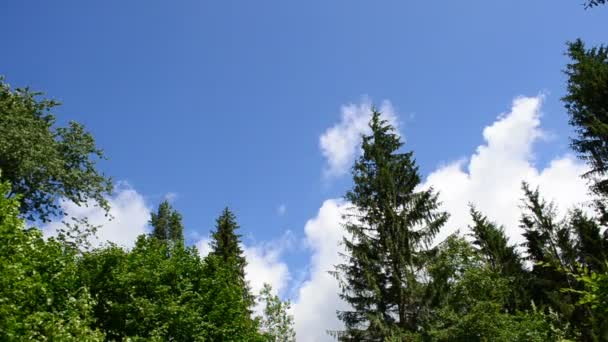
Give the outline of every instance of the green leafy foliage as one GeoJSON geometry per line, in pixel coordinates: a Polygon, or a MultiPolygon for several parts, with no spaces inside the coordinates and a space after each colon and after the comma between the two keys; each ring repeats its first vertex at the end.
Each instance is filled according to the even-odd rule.
{"type": "Polygon", "coordinates": [[[258,322],[250,317],[249,304],[243,297],[243,290],[239,283],[234,281],[234,269],[214,254],[201,260],[196,249],[182,244],[168,244],[154,237],[140,236],[132,250],[128,251],[116,246],[99,249],[85,255],[80,265],[82,285],[88,287],[97,301],[94,309],[97,327],[106,333],[109,339],[122,340],[127,338],[166,341],[256,341],[262,338],[258,331],[258,322]]]}
{"type": "Polygon", "coordinates": [[[521,224],[525,231],[526,247],[529,261],[533,263],[530,273],[530,293],[534,302],[541,308],[550,308],[561,316],[564,321],[569,323],[574,331],[578,331],[584,340],[599,340],[598,330],[595,323],[596,319],[586,307],[577,305],[579,298],[575,291],[564,291],[564,289],[580,289],[582,285],[576,278],[579,262],[584,262],[592,265],[603,264],[606,256],[602,253],[594,253],[597,249],[597,244],[601,242],[599,231],[592,220],[586,217],[579,211],[574,211],[570,219],[557,221],[554,206],[541,198],[538,190],[531,190],[528,185],[524,183],[523,188],[525,195],[521,224]]]}
{"type": "Polygon", "coordinates": [[[346,330],[333,333],[342,341],[556,341],[579,340],[602,341],[608,338],[604,331],[605,313],[597,310],[605,308],[600,285],[606,266],[606,238],[602,237],[600,221],[579,209],[571,210],[566,217],[559,219],[554,204],[544,201],[538,189],[534,190],[524,182],[521,226],[525,240],[522,249],[510,244],[504,230],[475,209],[471,208],[472,225],[467,239],[454,234],[432,249],[428,244],[447,216],[438,210],[438,197],[431,191],[418,193],[419,177],[410,154],[397,152],[401,145],[392,127],[381,120],[378,113],[374,113],[370,125],[373,134],[363,137],[362,147],[363,153],[353,168],[354,187],[345,197],[354,206],[346,213],[345,263],[338,265],[333,273],[340,282],[342,297],[353,309],[339,312],[338,316],[345,324],[346,330]],[[577,270],[580,264],[597,272],[582,276],[577,270]]]}
{"type": "Polygon", "coordinates": [[[96,170],[96,162],[104,157],[102,151],[96,147],[93,137],[81,124],[71,121],[67,127],[55,127],[55,117],[49,111],[59,104],[52,100],[40,99],[40,93],[30,92],[27,88],[13,90],[0,77],[0,171],[0,180],[10,180],[11,190],[4,196],[13,196],[18,193],[21,197],[20,211],[27,219],[47,221],[55,216],[64,214],[58,200],[68,200],[78,205],[96,204],[107,210],[108,203],[104,196],[112,192],[112,181],[96,170]]]}
{"type": "Polygon", "coordinates": [[[545,314],[539,311],[521,312],[514,314],[508,314],[501,310],[501,305],[492,301],[479,301],[473,305],[463,314],[448,308],[442,308],[439,312],[438,325],[428,332],[432,340],[441,341],[519,341],[523,342],[530,341],[565,341],[566,334],[560,326],[559,318],[553,313],[545,314]]]}
{"type": "Polygon", "coordinates": [[[579,291],[582,295],[578,304],[589,304],[592,309],[596,310],[603,315],[608,315],[608,273],[601,273],[591,272],[587,269],[583,269],[582,272],[577,275],[577,279],[582,282],[584,286],[584,290],[579,291]]]}
{"type": "MultiPolygon", "coordinates": [[[[579,282],[582,286],[578,288],[571,288],[561,289],[566,293],[574,293],[579,295],[579,300],[577,304],[581,309],[585,309],[588,316],[587,333],[592,339],[604,341],[608,340],[608,326],[605,324],[608,319],[608,272],[604,271],[603,272],[593,271],[585,266],[579,266],[577,274],[572,274],[579,282]]],[[[608,261],[605,261],[605,266],[608,267],[608,261]]]]}
{"type": "Polygon", "coordinates": [[[134,248],[129,250],[113,245],[82,252],[74,244],[52,238],[45,240],[38,229],[25,229],[23,221],[19,217],[19,198],[4,196],[12,189],[7,182],[0,184],[0,293],[0,341],[39,340],[72,341],[265,341],[266,337],[259,330],[259,321],[251,317],[249,301],[244,298],[242,285],[235,281],[234,267],[216,255],[211,255],[202,260],[194,247],[185,247],[183,243],[169,244],[153,237],[140,236],[134,248]]]}
{"type": "Polygon", "coordinates": [[[103,341],[104,334],[90,326],[94,320],[93,309],[95,302],[87,288],[79,285],[79,272],[75,250],[54,239],[44,240],[40,231],[36,229],[26,229],[23,222],[19,217],[19,203],[16,197],[8,199],[6,195],[11,191],[11,186],[6,182],[0,183],[0,340],[7,341],[42,340],[69,341],[103,341]]]}
{"type": "Polygon", "coordinates": [[[489,262],[484,251],[474,249],[469,242],[456,236],[451,236],[438,247],[438,251],[429,266],[429,271],[432,276],[432,286],[435,302],[429,314],[423,336],[432,340],[449,341],[558,341],[564,338],[565,333],[554,313],[545,314],[533,307],[530,311],[506,311],[512,297],[512,280],[504,275],[504,270],[496,269],[495,264],[489,262]]]}
{"type": "MultiPolygon", "coordinates": [[[[608,341],[608,176],[608,47],[586,48],[580,39],[568,44],[567,93],[563,99],[576,135],[572,140],[572,148],[591,167],[586,176],[596,197],[597,218],[578,207],[559,218],[555,206],[542,198],[539,191],[524,183],[521,221],[525,242],[520,246],[510,245],[504,229],[472,207],[470,234],[464,237],[455,234],[433,247],[431,243],[449,216],[440,209],[439,195],[431,189],[420,189],[421,179],[412,152],[401,152],[402,142],[395,129],[373,109],[370,134],[362,137],[362,154],[352,169],[354,185],[345,198],[352,206],[345,216],[344,261],[331,272],[340,284],[340,296],[351,308],[337,313],[346,329],[332,333],[341,341],[608,341]]],[[[295,341],[294,321],[288,301],[282,301],[266,284],[257,300],[264,310],[261,318],[251,315],[255,299],[245,278],[246,259],[242,249],[235,215],[227,208],[218,216],[209,255],[202,259],[196,249],[185,245],[181,215],[165,200],[151,217],[152,235],[141,235],[131,250],[112,244],[93,249],[87,242],[96,229],[86,217],[66,222],[56,238],[45,239],[39,230],[25,227],[24,219],[44,222],[64,215],[60,201],[71,201],[78,205],[99,205],[108,212],[106,196],[112,192],[112,180],[97,171],[97,162],[105,156],[81,124],[70,122],[67,127],[56,127],[52,109],[59,104],[27,89],[13,89],[0,78],[0,341],[295,341]]],[[[587,0],[586,8],[605,4],[604,0],[587,0]]]]}
{"type": "Polygon", "coordinates": [[[294,328],[294,318],[290,313],[291,303],[288,301],[283,302],[277,295],[272,294],[272,289],[269,284],[265,284],[258,299],[263,306],[263,315],[260,324],[262,331],[269,342],[296,342],[296,336],[294,328]]]}

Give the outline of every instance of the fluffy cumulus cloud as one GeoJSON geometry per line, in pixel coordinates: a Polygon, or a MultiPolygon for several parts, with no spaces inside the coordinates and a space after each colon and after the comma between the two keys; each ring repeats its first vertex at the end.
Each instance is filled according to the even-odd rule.
{"type": "Polygon", "coordinates": [[[244,253],[247,260],[246,273],[247,280],[249,281],[253,293],[259,293],[265,283],[269,283],[276,293],[281,293],[285,288],[289,279],[289,274],[287,265],[280,259],[286,245],[285,241],[274,242],[276,243],[261,244],[250,246],[244,246],[244,253]]]}
{"type": "Polygon", "coordinates": [[[315,218],[309,220],[305,226],[306,244],[311,251],[308,280],[302,283],[297,292],[297,296],[294,302],[293,311],[295,318],[296,333],[298,341],[308,342],[327,341],[334,341],[327,333],[327,330],[337,330],[343,326],[336,316],[336,310],[344,309],[345,305],[338,296],[339,291],[337,281],[327,272],[333,270],[334,265],[342,262],[338,254],[342,249],[340,244],[343,234],[341,215],[347,204],[337,200],[331,199],[324,202],[315,218]]]}
{"type": "MultiPolygon", "coordinates": [[[[68,217],[83,218],[87,218],[89,223],[99,227],[97,231],[96,238],[92,238],[90,242],[95,246],[111,241],[121,246],[132,247],[138,235],[147,233],[147,228],[150,212],[142,195],[125,183],[118,183],[116,191],[114,195],[109,197],[108,200],[111,207],[109,217],[104,210],[94,205],[84,206],[78,206],[69,201],[63,201],[61,204],[62,209],[68,214],[68,217]]],[[[60,221],[56,221],[48,224],[43,227],[44,236],[51,236],[56,235],[58,229],[61,229],[65,225],[60,221]]]]}
{"type": "Polygon", "coordinates": [[[525,181],[534,187],[539,187],[542,195],[548,200],[555,202],[562,213],[576,205],[589,200],[586,185],[580,176],[587,168],[572,155],[566,155],[555,158],[544,168],[539,168],[534,165],[533,144],[545,135],[540,126],[542,97],[520,97],[515,99],[509,112],[499,116],[495,122],[483,130],[484,142],[469,159],[457,161],[439,168],[428,176],[423,187],[433,186],[440,194],[444,209],[451,213],[451,218],[437,239],[439,241],[458,229],[465,233],[470,222],[467,204],[472,203],[491,219],[505,226],[506,231],[512,242],[517,243],[522,242],[522,230],[518,227],[521,210],[521,182],[525,181]]]}
{"type": "MultiPolygon", "coordinates": [[[[554,201],[563,213],[569,208],[589,200],[585,183],[579,176],[587,170],[583,164],[570,155],[559,156],[550,161],[546,167],[538,168],[534,163],[533,145],[545,136],[540,126],[542,101],[540,97],[516,97],[509,112],[499,115],[496,121],[483,130],[483,142],[470,157],[440,167],[428,176],[421,188],[433,187],[440,192],[443,206],[452,215],[437,240],[442,239],[459,228],[463,233],[470,222],[468,203],[472,203],[494,220],[504,225],[512,242],[521,242],[522,238],[518,224],[522,194],[521,181],[527,181],[534,187],[539,186],[543,195],[549,200],[554,201]]],[[[316,217],[308,221],[305,226],[306,242],[311,251],[308,279],[298,288],[294,308],[298,341],[332,341],[325,331],[338,329],[342,326],[336,317],[336,311],[347,307],[338,297],[339,288],[333,277],[327,273],[340,261],[338,254],[342,249],[339,244],[343,233],[341,229],[341,213],[348,204],[337,200],[327,200],[322,205],[316,217]]],[[[369,118],[369,103],[343,107],[342,121],[327,131],[321,138],[321,147],[328,164],[328,172],[332,174],[342,173],[350,167],[357,152],[358,135],[366,132],[366,123],[369,118]]],[[[384,111],[395,116],[388,102],[384,111]]]]}
{"type": "MultiPolygon", "coordinates": [[[[522,238],[518,223],[520,214],[521,182],[526,180],[533,186],[539,186],[543,195],[557,204],[563,211],[588,200],[586,183],[579,177],[587,168],[571,155],[558,156],[541,168],[534,164],[534,144],[545,136],[540,126],[542,97],[521,97],[514,100],[510,111],[499,116],[496,121],[483,129],[483,142],[470,157],[444,165],[428,175],[421,188],[433,187],[440,192],[443,208],[452,215],[437,240],[442,239],[459,228],[463,232],[469,223],[468,203],[472,203],[492,219],[505,226],[512,242],[521,242],[522,238]]],[[[289,292],[294,294],[293,306],[298,341],[308,342],[333,341],[326,331],[339,329],[343,326],[336,316],[336,310],[346,309],[346,304],[340,300],[338,284],[328,272],[341,261],[338,253],[343,250],[340,244],[343,235],[341,214],[349,203],[330,198],[323,203],[316,216],[305,224],[305,245],[311,253],[305,279],[289,292]]],[[[142,196],[130,187],[122,185],[109,200],[112,207],[110,221],[98,207],[79,207],[66,202],[61,205],[72,216],[89,218],[90,222],[101,225],[97,242],[112,241],[129,247],[138,235],[146,232],[149,210],[142,196]]],[[[346,172],[359,152],[360,135],[369,132],[370,102],[366,100],[358,104],[343,106],[341,121],[326,131],[320,138],[321,151],[326,159],[326,175],[337,176],[346,172]]],[[[246,276],[256,294],[265,282],[269,282],[277,293],[285,293],[291,276],[286,263],[281,259],[285,251],[293,247],[293,235],[287,234],[274,241],[242,245],[247,261],[246,276]]],[[[387,120],[396,125],[397,119],[390,102],[386,101],[379,107],[387,120]]],[[[202,256],[209,253],[209,239],[202,239],[196,244],[202,256]]],[[[52,235],[62,223],[54,222],[43,228],[47,235],[52,235]]],[[[286,211],[279,207],[278,214],[286,211]]]]}
{"type": "MultiPolygon", "coordinates": [[[[369,99],[365,99],[358,104],[350,104],[342,106],[341,111],[341,121],[328,129],[321,136],[319,142],[320,149],[326,161],[326,166],[324,172],[325,175],[330,177],[343,175],[348,171],[359,151],[359,147],[362,134],[366,134],[370,132],[368,124],[371,117],[371,112],[372,104],[369,99]]],[[[396,127],[397,125],[397,117],[394,109],[391,103],[385,100],[378,109],[382,113],[384,118],[396,127]]]]}

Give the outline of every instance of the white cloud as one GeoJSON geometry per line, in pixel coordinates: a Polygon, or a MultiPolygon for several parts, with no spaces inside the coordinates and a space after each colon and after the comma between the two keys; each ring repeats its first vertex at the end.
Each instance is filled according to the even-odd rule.
{"type": "MultiPolygon", "coordinates": [[[[89,223],[100,226],[95,237],[90,241],[94,247],[109,241],[127,247],[132,247],[138,235],[147,233],[147,228],[150,212],[142,195],[125,183],[118,183],[116,191],[114,195],[107,198],[111,207],[110,212],[110,217],[106,216],[104,210],[94,205],[84,206],[78,206],[69,201],[61,201],[61,208],[67,213],[69,217],[84,218],[88,218],[89,223]]],[[[59,220],[48,224],[42,227],[45,236],[54,236],[63,225],[59,220]]]]}
{"type": "MultiPolygon", "coordinates": [[[[295,319],[297,340],[305,342],[320,341],[334,341],[325,331],[339,329],[343,326],[336,316],[336,310],[345,306],[338,296],[339,290],[336,280],[329,273],[341,260],[338,254],[342,237],[341,214],[346,204],[339,200],[330,199],[324,202],[316,217],[307,222],[304,229],[306,235],[305,242],[306,246],[311,252],[307,280],[301,283],[296,289],[292,309],[295,319]]],[[[294,239],[289,231],[280,238],[274,241],[242,245],[248,264],[246,268],[246,278],[250,283],[253,293],[259,293],[264,283],[270,283],[276,293],[284,293],[291,276],[287,266],[281,259],[283,253],[294,246],[294,239]]],[[[206,256],[210,251],[209,238],[205,238],[198,241],[196,245],[201,256],[206,256]]],[[[255,311],[259,315],[262,309],[256,306],[255,311]]]]}
{"type": "MultiPolygon", "coordinates": [[[[473,203],[493,220],[505,225],[512,242],[521,242],[521,232],[518,227],[520,211],[521,181],[526,180],[534,186],[540,186],[543,195],[557,204],[563,210],[588,199],[585,182],[579,177],[587,168],[569,154],[555,158],[543,169],[534,166],[533,144],[546,135],[540,128],[542,97],[524,97],[515,99],[510,111],[498,117],[496,121],[482,131],[484,141],[470,157],[440,167],[429,175],[421,187],[434,186],[439,192],[443,206],[452,216],[438,238],[443,238],[457,229],[464,230],[469,223],[468,202],[473,203]]],[[[338,254],[342,249],[340,242],[343,235],[341,214],[348,204],[336,199],[329,199],[323,203],[316,216],[305,224],[305,244],[311,252],[308,268],[308,276],[295,291],[296,296],[293,305],[298,342],[334,341],[325,331],[340,329],[343,324],[336,318],[336,311],[347,307],[340,299],[337,281],[327,272],[342,261],[338,254]]],[[[63,209],[77,217],[88,217],[92,223],[104,225],[98,232],[100,242],[107,240],[130,246],[138,235],[146,232],[149,211],[142,196],[128,186],[123,186],[110,200],[114,220],[108,221],[101,210],[91,207],[77,207],[69,203],[62,203],[63,209]]],[[[358,152],[360,135],[368,132],[370,101],[343,106],[341,122],[326,131],[320,138],[320,147],[327,162],[325,173],[332,176],[342,175],[348,170],[358,152]]],[[[292,237],[288,234],[275,241],[242,246],[248,262],[246,276],[256,294],[265,282],[269,282],[277,293],[284,292],[290,279],[288,267],[281,257],[291,245],[292,237]]],[[[390,102],[385,101],[380,109],[392,124],[398,122],[390,102]]],[[[209,239],[202,239],[196,244],[202,256],[209,253],[209,239]]],[[[43,228],[48,236],[57,228],[59,223],[52,223],[43,228]]],[[[278,206],[277,213],[285,212],[287,207],[278,206]]]]}
{"type": "Polygon", "coordinates": [[[542,195],[547,199],[555,202],[562,213],[573,206],[588,200],[587,188],[580,176],[586,169],[583,164],[570,155],[561,156],[554,159],[542,170],[534,165],[533,144],[545,135],[540,127],[542,97],[519,97],[514,100],[510,112],[499,116],[495,122],[483,130],[483,137],[485,141],[468,160],[461,160],[439,168],[428,176],[422,187],[432,186],[440,192],[440,199],[443,203],[443,208],[451,214],[450,219],[437,238],[438,242],[459,228],[463,233],[470,222],[468,203],[472,203],[492,220],[504,225],[511,242],[517,243],[522,242],[522,232],[519,226],[521,199],[523,195],[520,182],[526,181],[534,187],[539,186],[542,195]]]}
{"type": "MultiPolygon", "coordinates": [[[[326,160],[326,166],[324,172],[326,176],[340,176],[346,173],[349,169],[358,153],[362,134],[366,134],[370,132],[368,124],[371,117],[371,109],[372,105],[369,99],[364,99],[361,103],[344,105],[341,109],[341,121],[332,127],[326,130],[321,136],[319,142],[322,153],[326,160]]],[[[391,102],[385,100],[379,108],[382,113],[384,118],[396,127],[397,125],[397,118],[391,102]]]]}
{"type": "Polygon", "coordinates": [[[287,212],[287,208],[286,204],[280,204],[277,208],[277,214],[280,216],[282,216],[286,214],[287,212]]]}
{"type": "Polygon", "coordinates": [[[201,258],[203,258],[208,255],[211,251],[211,247],[210,245],[211,239],[209,238],[204,238],[200,240],[195,244],[201,258]]]}
{"type": "Polygon", "coordinates": [[[283,249],[280,245],[276,245],[272,244],[262,244],[254,246],[243,246],[244,254],[247,260],[246,273],[246,277],[250,284],[253,293],[258,294],[261,290],[264,283],[269,283],[272,287],[275,293],[281,293],[286,287],[289,277],[289,273],[287,265],[280,259],[283,249]]]}
{"type": "Polygon", "coordinates": [[[334,341],[325,331],[341,329],[342,325],[336,315],[336,310],[343,309],[347,306],[338,296],[339,290],[337,282],[328,272],[333,270],[334,265],[343,262],[337,253],[342,249],[340,244],[343,236],[342,221],[341,215],[343,210],[347,205],[339,200],[330,199],[324,202],[315,218],[309,220],[305,226],[306,242],[312,253],[309,266],[310,278],[301,285],[298,290],[296,299],[293,306],[297,339],[304,342],[334,341]]]}
{"type": "MultiPolygon", "coordinates": [[[[422,187],[434,186],[439,191],[443,206],[452,216],[438,238],[443,238],[458,229],[464,230],[470,221],[468,203],[473,203],[493,220],[505,225],[512,242],[521,242],[521,232],[518,227],[520,213],[521,183],[524,179],[533,186],[540,186],[542,195],[556,203],[564,211],[575,205],[588,200],[586,183],[579,177],[586,169],[583,164],[570,155],[561,156],[552,160],[547,167],[539,169],[533,164],[534,158],[533,151],[534,143],[547,136],[540,127],[542,97],[522,97],[514,100],[511,111],[499,116],[495,122],[483,130],[484,144],[480,145],[471,157],[440,167],[429,175],[422,187]]],[[[343,326],[336,316],[336,310],[344,309],[347,305],[339,299],[337,281],[326,272],[341,261],[338,255],[342,248],[339,244],[343,234],[341,227],[341,212],[348,205],[338,200],[330,200],[324,202],[317,216],[307,222],[305,227],[306,241],[312,252],[309,264],[309,278],[298,288],[294,308],[298,341],[334,341],[325,331],[339,329],[343,326]]],[[[328,130],[322,138],[322,150],[328,161],[328,170],[344,172],[352,162],[357,148],[350,145],[360,143],[351,133],[365,121],[357,111],[363,111],[365,107],[351,105],[344,108],[342,123],[328,130]]]]}

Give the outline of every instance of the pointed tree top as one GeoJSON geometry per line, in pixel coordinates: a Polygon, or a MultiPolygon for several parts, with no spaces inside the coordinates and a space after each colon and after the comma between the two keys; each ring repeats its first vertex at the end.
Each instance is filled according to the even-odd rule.
{"type": "Polygon", "coordinates": [[[170,204],[166,199],[159,206],[156,213],[151,213],[151,218],[149,222],[153,227],[152,236],[162,241],[172,241],[176,243],[183,242],[183,227],[181,214],[178,213],[170,204]]]}

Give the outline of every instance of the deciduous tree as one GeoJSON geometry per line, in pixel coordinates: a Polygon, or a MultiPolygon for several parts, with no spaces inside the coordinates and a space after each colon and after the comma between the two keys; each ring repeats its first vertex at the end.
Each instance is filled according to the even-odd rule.
{"type": "Polygon", "coordinates": [[[0,78],[0,171],[0,179],[10,181],[11,191],[4,196],[13,196],[17,194],[21,196],[20,211],[27,219],[48,221],[56,216],[64,214],[59,201],[67,200],[79,205],[98,205],[108,211],[108,202],[105,197],[112,192],[112,181],[97,169],[97,161],[104,158],[103,152],[96,146],[93,136],[78,122],[70,122],[67,127],[57,127],[55,117],[50,111],[60,104],[53,100],[41,98],[41,93],[32,92],[27,88],[13,89],[0,78]]]}

